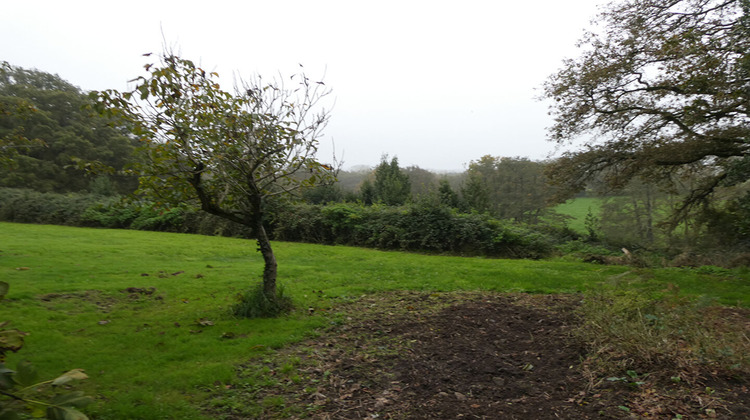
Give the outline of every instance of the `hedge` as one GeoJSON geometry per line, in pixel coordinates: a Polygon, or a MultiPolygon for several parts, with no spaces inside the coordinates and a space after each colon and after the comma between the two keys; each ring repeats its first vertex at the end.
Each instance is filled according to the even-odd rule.
{"type": "MultiPolygon", "coordinates": [[[[475,213],[460,213],[451,208],[416,204],[403,206],[365,205],[354,203],[340,203],[317,205],[302,203],[271,204],[268,209],[267,229],[273,240],[368,247],[381,249],[511,258],[542,258],[550,255],[556,242],[554,234],[537,228],[493,219],[486,215],[475,213]]],[[[56,194],[14,189],[0,189],[0,220],[13,222],[162,231],[252,238],[250,228],[183,206],[161,210],[148,201],[127,201],[90,194],[56,194]]]]}

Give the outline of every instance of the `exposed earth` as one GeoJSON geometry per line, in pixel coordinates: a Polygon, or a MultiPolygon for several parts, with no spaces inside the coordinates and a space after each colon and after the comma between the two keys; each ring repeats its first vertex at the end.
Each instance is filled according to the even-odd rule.
{"type": "Polygon", "coordinates": [[[696,380],[676,382],[655,376],[641,381],[626,377],[608,379],[585,374],[582,362],[588,350],[569,331],[579,323],[574,311],[582,297],[573,295],[477,294],[400,292],[365,297],[353,303],[337,308],[333,326],[318,337],[280,351],[259,369],[257,360],[240,369],[240,377],[266,375],[278,379],[262,387],[216,386],[217,399],[234,401],[233,409],[219,404],[208,411],[217,417],[236,419],[249,418],[252,412],[241,409],[242,401],[260,408],[251,416],[263,418],[371,419],[569,419],[636,418],[689,419],[703,418],[750,419],[750,384],[746,378],[726,377],[714,372],[698,372],[696,380]]]}

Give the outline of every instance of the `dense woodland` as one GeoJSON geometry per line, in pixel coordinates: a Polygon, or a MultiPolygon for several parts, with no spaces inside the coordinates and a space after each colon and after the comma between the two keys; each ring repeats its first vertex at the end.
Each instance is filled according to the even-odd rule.
{"type": "MultiPolygon", "coordinates": [[[[536,258],[570,253],[599,262],[615,261],[625,247],[641,264],[716,265],[745,264],[750,246],[750,167],[747,157],[749,61],[747,55],[750,33],[745,2],[731,1],[710,7],[711,1],[675,2],[674,7],[691,7],[692,13],[674,13],[658,5],[628,3],[604,13],[599,19],[613,30],[605,34],[590,33],[585,40],[592,48],[548,78],[544,94],[556,101],[551,110],[556,122],[550,131],[551,139],[561,143],[588,133],[594,139],[550,162],[487,154],[467,163],[463,173],[436,173],[416,166],[400,167],[397,156],[383,155],[377,167],[333,168],[300,154],[288,173],[268,172],[276,184],[260,187],[254,184],[236,191],[255,191],[263,200],[236,210],[242,194],[210,198],[207,194],[221,190],[214,182],[225,174],[218,164],[243,151],[237,149],[169,149],[154,139],[174,137],[178,144],[181,119],[188,114],[209,122],[203,127],[230,126],[241,118],[273,114],[273,106],[287,98],[259,98],[250,87],[244,97],[216,90],[210,76],[187,61],[165,54],[163,64],[131,92],[85,92],[57,76],[4,63],[0,77],[0,220],[162,230],[255,237],[260,225],[247,224],[243,215],[255,215],[273,239],[474,255],[536,258]],[[598,197],[597,205],[583,210],[584,228],[574,228],[572,217],[555,211],[557,204],[581,197],[598,197]],[[156,99],[151,121],[141,118],[127,106],[137,99],[156,99]],[[208,105],[198,103],[189,86],[197,86],[220,99],[208,105]],[[239,116],[230,122],[202,110],[221,108],[239,116]],[[175,185],[169,198],[158,186],[175,185]],[[171,169],[185,171],[181,178],[170,178],[171,169]],[[164,164],[161,174],[142,171],[164,164]],[[184,86],[166,82],[184,76],[184,86]],[[173,124],[172,131],[158,132],[164,124],[173,124]],[[266,99],[269,109],[257,110],[266,99]]],[[[276,120],[250,134],[256,148],[266,133],[301,133],[302,116],[292,131],[276,120]]],[[[228,180],[245,177],[240,169],[226,169],[228,180]]],[[[318,132],[328,116],[322,114],[309,133],[318,132]]]]}

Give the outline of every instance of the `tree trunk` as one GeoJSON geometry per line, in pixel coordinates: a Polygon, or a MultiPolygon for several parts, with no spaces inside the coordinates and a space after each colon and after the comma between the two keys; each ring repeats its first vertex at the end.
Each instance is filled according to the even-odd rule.
{"type": "Polygon", "coordinates": [[[271,246],[270,241],[261,221],[256,224],[257,243],[265,264],[263,274],[263,287],[264,293],[269,300],[274,300],[276,296],[277,263],[271,246]]]}
{"type": "Polygon", "coordinates": [[[653,201],[654,199],[651,193],[651,187],[647,185],[646,190],[646,238],[649,244],[653,244],[654,240],[653,223],[653,209],[654,205],[653,201]]]}
{"type": "Polygon", "coordinates": [[[261,200],[259,197],[253,197],[252,202],[253,211],[252,218],[252,222],[256,237],[258,248],[262,255],[264,260],[263,281],[263,290],[268,300],[276,300],[277,262],[268,236],[263,225],[263,214],[261,200]]]}

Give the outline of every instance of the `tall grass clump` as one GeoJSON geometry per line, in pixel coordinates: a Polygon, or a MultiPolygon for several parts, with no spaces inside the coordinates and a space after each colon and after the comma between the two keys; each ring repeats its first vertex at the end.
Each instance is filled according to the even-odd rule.
{"type": "Polygon", "coordinates": [[[670,377],[688,381],[698,378],[702,371],[725,372],[731,375],[750,375],[750,329],[740,321],[742,309],[717,306],[709,299],[689,299],[678,296],[678,287],[669,285],[666,293],[659,296],[640,290],[629,290],[617,287],[603,287],[588,293],[578,311],[583,321],[574,333],[589,347],[588,357],[584,363],[589,373],[600,378],[625,372],[649,372],[659,376],[660,372],[670,377]]]}
{"type": "Polygon", "coordinates": [[[231,308],[231,313],[235,316],[245,318],[274,318],[288,313],[292,311],[294,307],[291,297],[285,294],[285,289],[283,285],[276,285],[276,296],[269,296],[265,293],[262,282],[250,289],[237,295],[237,301],[231,308]]]}

